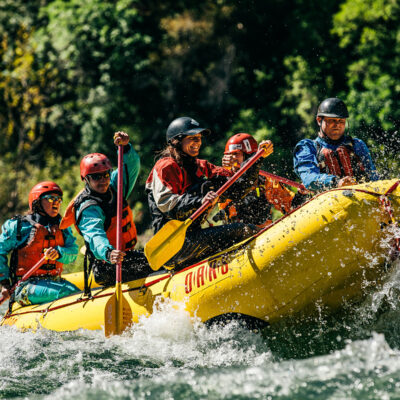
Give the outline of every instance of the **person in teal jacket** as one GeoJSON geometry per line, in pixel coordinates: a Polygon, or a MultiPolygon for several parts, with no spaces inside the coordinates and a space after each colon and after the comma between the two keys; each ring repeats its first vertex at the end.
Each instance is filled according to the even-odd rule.
{"type": "Polygon", "coordinates": [[[115,264],[122,261],[122,278],[124,282],[148,275],[151,271],[143,252],[133,250],[137,240],[136,228],[133,219],[132,211],[127,202],[136,182],[140,169],[140,157],[129,142],[129,136],[124,132],[115,132],[114,137],[114,145],[123,145],[124,161],[122,235],[122,250],[116,250],[117,185],[118,175],[118,170],[112,171],[112,167],[108,157],[100,153],[93,153],[85,156],[82,160],[80,166],[81,179],[85,182],[85,187],[72,202],[67,209],[62,226],[67,226],[74,223],[85,241],[90,267],[93,271],[96,282],[105,286],[115,284],[115,264]]]}
{"type": "Polygon", "coordinates": [[[39,183],[32,188],[29,195],[29,201],[30,213],[24,216],[17,216],[6,221],[2,227],[2,231],[0,235],[0,282],[2,286],[2,295],[4,299],[10,298],[10,288],[42,258],[46,257],[45,263],[27,280],[19,284],[14,293],[14,300],[22,305],[39,304],[52,301],[80,291],[75,285],[61,278],[63,264],[73,263],[77,257],[78,249],[75,238],[69,228],[61,230],[59,226],[61,218],[59,212],[63,194],[61,188],[55,183],[51,181],[45,181],[39,183]],[[10,264],[8,266],[8,255],[11,251],[10,264]]]}

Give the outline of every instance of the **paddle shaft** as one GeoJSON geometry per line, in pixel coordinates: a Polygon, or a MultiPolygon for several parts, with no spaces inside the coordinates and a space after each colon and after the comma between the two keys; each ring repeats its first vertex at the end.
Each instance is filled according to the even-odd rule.
{"type": "Polygon", "coordinates": [[[288,185],[294,187],[298,188],[304,191],[311,192],[310,190],[306,189],[304,185],[299,183],[277,175],[261,170],[259,174],[265,177],[270,178],[288,185]]]}
{"type": "MultiPolygon", "coordinates": [[[[15,291],[17,287],[20,283],[25,281],[31,277],[33,273],[43,265],[46,260],[45,256],[44,258],[43,256],[32,268],[27,271],[17,283],[12,286],[9,291],[10,295],[15,291]]],[[[4,298],[0,299],[0,305],[6,301],[6,298],[2,297],[4,298]]]]}
{"type": "MultiPolygon", "coordinates": [[[[219,196],[225,192],[239,177],[256,163],[264,154],[265,150],[262,148],[257,151],[255,155],[250,158],[248,162],[244,165],[222,186],[217,190],[216,194],[219,196]]],[[[193,221],[198,217],[211,205],[211,201],[206,201],[189,219],[193,221]]]]}
{"type": "MultiPolygon", "coordinates": [[[[117,193],[117,221],[116,244],[116,250],[122,250],[122,217],[123,195],[123,146],[119,144],[118,149],[118,170],[117,193]]],[[[115,288],[116,302],[116,333],[119,334],[122,332],[123,305],[122,292],[121,281],[122,283],[122,262],[118,262],[116,266],[116,284],[115,288]]]]}
{"type": "MultiPolygon", "coordinates": [[[[120,251],[122,248],[122,218],[123,196],[123,146],[119,145],[118,148],[118,169],[117,192],[117,221],[116,244],[116,249],[120,251]]],[[[118,283],[122,282],[122,262],[118,262],[116,269],[116,282],[118,283]]]]}

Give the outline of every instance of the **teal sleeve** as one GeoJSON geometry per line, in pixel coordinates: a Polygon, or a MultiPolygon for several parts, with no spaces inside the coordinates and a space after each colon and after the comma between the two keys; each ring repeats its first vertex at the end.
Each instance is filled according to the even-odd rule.
{"type": "MultiPolygon", "coordinates": [[[[131,144],[129,144],[129,150],[124,153],[124,180],[123,184],[124,190],[123,189],[124,199],[128,198],[132,191],[137,180],[140,170],[140,157],[131,144]]],[[[111,177],[111,184],[115,190],[117,190],[118,170],[113,170],[111,177]]]]}
{"type": "Polygon", "coordinates": [[[17,220],[7,220],[2,227],[2,231],[0,235],[0,280],[7,279],[9,278],[8,253],[12,251],[17,245],[16,232],[17,220]]]}
{"type": "MultiPolygon", "coordinates": [[[[104,227],[105,215],[99,206],[93,205],[83,210],[81,216],[78,227],[83,236],[86,243],[88,244],[91,251],[97,259],[108,261],[106,257],[107,250],[111,248],[114,249],[107,237],[104,227]]],[[[84,202],[81,207],[85,204],[84,202]]]]}
{"type": "Polygon", "coordinates": [[[78,252],[78,246],[76,242],[76,238],[72,234],[71,228],[67,228],[62,230],[64,238],[64,246],[57,246],[56,249],[59,253],[60,257],[57,261],[62,262],[60,263],[67,264],[72,263],[76,260],[78,252]]]}

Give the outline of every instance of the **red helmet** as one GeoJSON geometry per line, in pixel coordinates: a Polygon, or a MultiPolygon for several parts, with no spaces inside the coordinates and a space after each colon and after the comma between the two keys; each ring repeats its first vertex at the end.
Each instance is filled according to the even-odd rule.
{"type": "Polygon", "coordinates": [[[55,182],[49,181],[44,181],[35,185],[31,190],[29,194],[29,207],[32,212],[33,208],[34,202],[38,200],[43,194],[48,193],[54,192],[60,194],[62,197],[63,193],[62,190],[55,182]]]}
{"type": "Polygon", "coordinates": [[[110,161],[104,154],[98,153],[93,153],[85,156],[81,161],[80,165],[80,169],[81,179],[83,180],[87,175],[97,173],[104,172],[113,168],[110,161]]]}
{"type": "Polygon", "coordinates": [[[238,133],[230,138],[227,142],[225,148],[224,154],[228,154],[233,152],[240,151],[244,152],[246,154],[252,154],[258,151],[258,145],[256,140],[250,135],[246,133],[238,133]]]}

